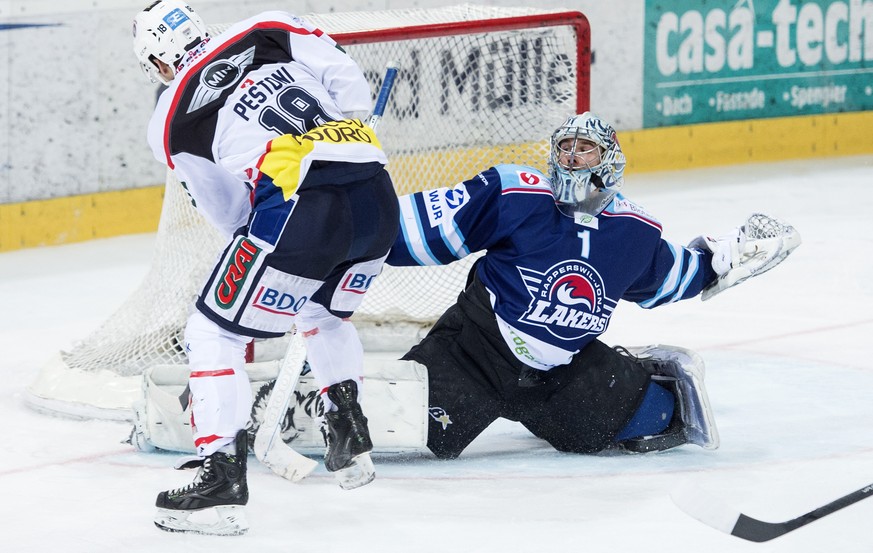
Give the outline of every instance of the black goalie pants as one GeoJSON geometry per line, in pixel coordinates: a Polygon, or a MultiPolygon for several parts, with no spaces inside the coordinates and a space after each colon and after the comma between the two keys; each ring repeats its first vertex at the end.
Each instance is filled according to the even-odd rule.
{"type": "Polygon", "coordinates": [[[485,287],[474,277],[466,289],[460,294],[457,303],[448,309],[421,343],[410,350],[404,358],[420,362],[428,368],[429,388],[429,409],[428,448],[439,458],[455,458],[485,429],[499,417],[519,422],[534,434],[562,452],[595,453],[609,446],[618,432],[630,421],[643,399],[650,377],[641,366],[596,339],[566,364],[544,373],[527,368],[510,351],[499,332],[485,287]]]}

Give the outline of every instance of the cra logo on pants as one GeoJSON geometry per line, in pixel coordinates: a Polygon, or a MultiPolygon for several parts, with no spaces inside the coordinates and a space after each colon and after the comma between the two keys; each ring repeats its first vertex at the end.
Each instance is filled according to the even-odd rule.
{"type": "Polygon", "coordinates": [[[256,245],[247,238],[243,237],[230,249],[225,267],[220,274],[219,281],[215,287],[214,299],[218,307],[225,309],[231,309],[239,296],[239,291],[247,278],[261,251],[256,245]]]}

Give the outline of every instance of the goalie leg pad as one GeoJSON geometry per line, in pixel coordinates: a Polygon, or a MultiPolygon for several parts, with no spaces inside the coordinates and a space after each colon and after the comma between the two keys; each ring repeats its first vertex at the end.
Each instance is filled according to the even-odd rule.
{"type": "MultiPolygon", "coordinates": [[[[185,453],[195,453],[187,401],[183,403],[180,399],[187,387],[189,371],[187,365],[156,365],[145,370],[143,374],[142,399],[135,404],[135,420],[130,442],[140,451],[149,452],[155,449],[185,453]]],[[[257,392],[261,387],[277,377],[278,361],[248,363],[246,367],[253,393],[257,392]]]]}
{"type": "Polygon", "coordinates": [[[132,407],[133,409],[133,419],[134,425],[131,431],[128,441],[133,447],[139,451],[150,453],[156,451],[157,448],[151,443],[148,437],[147,423],[146,402],[141,400],[135,402],[132,407]]]}
{"type": "MultiPolygon", "coordinates": [[[[361,402],[367,409],[368,422],[376,453],[426,452],[428,420],[428,386],[427,369],[417,362],[397,360],[398,354],[368,354],[364,360],[365,382],[361,402]]],[[[137,420],[132,431],[131,443],[141,451],[149,452],[155,449],[185,453],[195,453],[189,417],[179,400],[188,381],[188,368],[183,365],[159,365],[147,369],[143,375],[143,398],[137,405],[137,420]]],[[[296,450],[310,454],[323,454],[325,445],[321,431],[322,402],[312,374],[303,374],[282,423],[282,439],[296,450]]],[[[279,366],[277,360],[246,364],[255,399],[252,411],[252,434],[259,428],[279,366]]]]}
{"type": "Polygon", "coordinates": [[[663,345],[650,345],[652,346],[627,348],[626,351],[637,359],[652,375],[652,381],[671,390],[677,399],[673,419],[665,431],[661,434],[626,440],[620,443],[621,448],[631,452],[659,451],[672,448],[685,443],[691,443],[710,450],[718,448],[720,441],[718,432],[704,383],[705,366],[701,357],[694,352],[685,348],[663,345]]]}

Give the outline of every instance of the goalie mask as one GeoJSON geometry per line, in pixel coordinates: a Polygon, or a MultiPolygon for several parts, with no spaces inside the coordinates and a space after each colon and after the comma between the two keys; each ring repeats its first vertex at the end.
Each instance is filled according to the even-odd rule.
{"type": "Polygon", "coordinates": [[[551,186],[557,206],[562,213],[571,217],[578,213],[596,216],[606,208],[622,186],[626,159],[617,141],[615,130],[608,124],[590,112],[569,117],[550,137],[550,153],[548,165],[551,186]]]}
{"type": "Polygon", "coordinates": [[[159,0],[138,14],[133,21],[133,41],[134,51],[146,76],[154,83],[160,82],[166,85],[172,80],[162,75],[152,60],[157,59],[168,65],[175,75],[176,64],[182,59],[186,52],[208,37],[207,26],[189,5],[179,0],[159,0]]]}

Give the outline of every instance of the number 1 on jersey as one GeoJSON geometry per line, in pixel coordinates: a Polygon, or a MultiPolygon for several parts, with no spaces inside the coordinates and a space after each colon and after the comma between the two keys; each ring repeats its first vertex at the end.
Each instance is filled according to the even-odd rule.
{"type": "Polygon", "coordinates": [[[589,229],[584,231],[580,231],[576,234],[582,241],[582,246],[580,256],[583,258],[587,259],[589,255],[590,251],[590,233],[589,229]]]}

